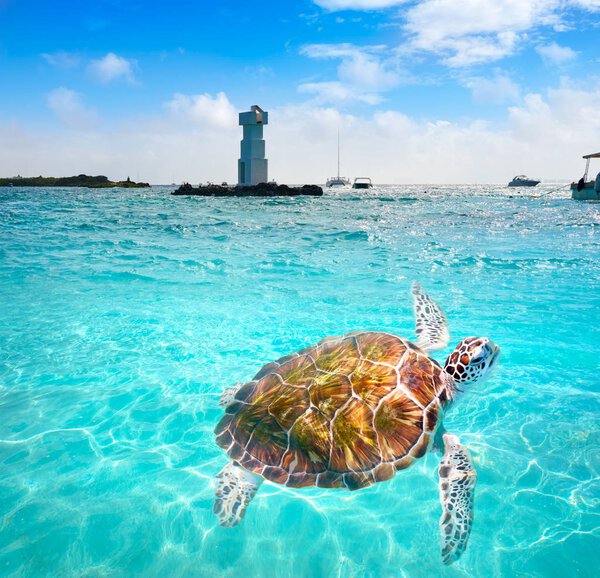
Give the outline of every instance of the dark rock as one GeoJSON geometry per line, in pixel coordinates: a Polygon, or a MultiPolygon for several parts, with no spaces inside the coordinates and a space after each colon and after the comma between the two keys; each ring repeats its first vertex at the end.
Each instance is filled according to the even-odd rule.
{"type": "Polygon", "coordinates": [[[190,183],[185,183],[171,194],[176,195],[228,197],[266,197],[289,196],[298,196],[302,195],[313,196],[323,196],[323,190],[320,186],[314,185],[304,185],[300,187],[291,187],[285,184],[280,185],[271,182],[250,186],[233,186],[213,185],[201,186],[194,188],[190,183]]]}

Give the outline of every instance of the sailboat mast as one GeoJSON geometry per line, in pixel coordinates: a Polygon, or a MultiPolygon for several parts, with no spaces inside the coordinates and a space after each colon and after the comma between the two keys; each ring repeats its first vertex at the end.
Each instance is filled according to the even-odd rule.
{"type": "Polygon", "coordinates": [[[340,130],[338,127],[338,180],[340,177],[340,130]]]}

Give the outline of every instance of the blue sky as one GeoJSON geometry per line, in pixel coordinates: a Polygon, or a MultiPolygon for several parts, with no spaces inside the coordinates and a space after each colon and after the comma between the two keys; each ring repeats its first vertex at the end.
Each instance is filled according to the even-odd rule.
{"type": "Polygon", "coordinates": [[[600,149],[600,0],[321,0],[242,2],[236,0],[127,2],[114,0],[70,1],[0,0],[0,146],[0,174],[39,174],[102,173],[118,179],[126,173],[152,182],[234,180],[240,136],[236,113],[258,103],[270,112],[270,124],[265,130],[271,176],[283,182],[322,182],[334,171],[337,128],[342,134],[342,165],[349,177],[369,173],[376,182],[504,182],[520,171],[548,179],[575,178],[581,170],[580,155],[600,149]]]}

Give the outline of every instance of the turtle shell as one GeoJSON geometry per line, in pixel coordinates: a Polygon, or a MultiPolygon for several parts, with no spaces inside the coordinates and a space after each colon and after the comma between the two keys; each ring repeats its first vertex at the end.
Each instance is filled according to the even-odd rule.
{"type": "Polygon", "coordinates": [[[314,486],[355,490],[393,477],[396,471],[407,467],[425,454],[437,424],[444,395],[443,369],[413,343],[391,334],[375,332],[360,332],[322,340],[316,345],[264,366],[251,382],[244,384],[238,391],[215,430],[217,442],[239,464],[271,481],[293,487],[314,486]]]}

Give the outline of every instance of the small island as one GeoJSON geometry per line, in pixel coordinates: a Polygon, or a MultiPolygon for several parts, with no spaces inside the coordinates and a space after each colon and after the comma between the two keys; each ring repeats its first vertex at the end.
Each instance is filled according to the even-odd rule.
{"type": "Polygon", "coordinates": [[[299,196],[303,195],[314,196],[323,196],[323,190],[320,186],[314,185],[305,185],[298,187],[291,187],[287,185],[270,182],[255,185],[239,186],[232,186],[211,184],[194,188],[190,183],[185,183],[172,193],[172,195],[177,195],[224,197],[266,197],[289,196],[299,196]]]}
{"type": "Polygon", "coordinates": [[[99,188],[111,188],[115,187],[128,188],[146,188],[151,186],[147,183],[139,183],[132,181],[128,177],[126,181],[121,181],[115,182],[111,181],[104,175],[92,176],[81,174],[77,176],[67,177],[22,177],[0,178],[0,186],[37,187],[76,187],[99,188]]]}
{"type": "Polygon", "coordinates": [[[284,197],[307,196],[323,196],[323,189],[316,185],[290,186],[277,183],[268,179],[268,161],[265,157],[265,141],[263,137],[263,129],[269,122],[268,112],[257,105],[253,105],[249,111],[239,113],[239,125],[243,127],[243,136],[237,168],[237,185],[230,185],[223,181],[221,185],[210,183],[193,187],[190,183],[185,183],[174,191],[171,195],[182,196],[223,197],[284,197]]]}

